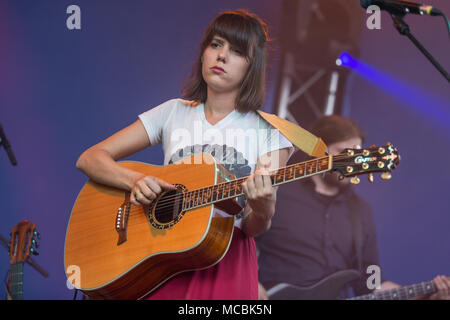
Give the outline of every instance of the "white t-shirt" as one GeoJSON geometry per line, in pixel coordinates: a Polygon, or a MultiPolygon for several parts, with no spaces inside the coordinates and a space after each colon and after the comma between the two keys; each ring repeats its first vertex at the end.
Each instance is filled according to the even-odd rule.
{"type": "MultiPolygon", "coordinates": [[[[248,176],[254,172],[257,161],[262,155],[272,151],[290,147],[289,157],[293,152],[293,146],[282,134],[268,123],[255,112],[241,113],[234,110],[213,126],[206,119],[204,111],[204,103],[197,106],[191,106],[190,102],[180,99],[172,99],[139,115],[139,118],[143,124],[148,135],[151,145],[162,143],[164,154],[164,165],[170,164],[197,153],[209,153],[228,170],[232,172],[238,178],[248,176]]],[[[237,215],[235,226],[240,227],[241,223],[241,215],[237,215]]],[[[240,197],[239,202],[244,207],[246,198],[240,197]]]]}

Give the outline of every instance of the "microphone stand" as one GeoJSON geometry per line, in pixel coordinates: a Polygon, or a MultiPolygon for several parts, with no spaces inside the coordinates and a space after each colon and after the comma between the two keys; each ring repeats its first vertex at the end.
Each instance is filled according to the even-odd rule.
{"type": "Polygon", "coordinates": [[[5,132],[4,134],[3,128],[0,123],[0,147],[3,145],[12,165],[15,166],[17,165],[17,161],[15,157],[10,144],[6,137],[5,132]]]}
{"type": "Polygon", "coordinates": [[[404,15],[391,14],[392,18],[394,22],[394,25],[401,35],[407,36],[416,46],[428,59],[446,79],[450,83],[450,76],[448,73],[436,60],[410,32],[409,26],[403,19],[404,15]]]}

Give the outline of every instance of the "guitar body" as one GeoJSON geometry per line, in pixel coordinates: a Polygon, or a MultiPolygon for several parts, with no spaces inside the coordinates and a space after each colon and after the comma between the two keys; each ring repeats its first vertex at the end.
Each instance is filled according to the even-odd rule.
{"type": "MultiPolygon", "coordinates": [[[[232,237],[234,225],[234,217],[226,216],[215,213],[214,206],[232,215],[240,212],[242,207],[233,199],[183,212],[175,201],[169,211],[173,219],[167,219],[155,225],[157,207],[135,206],[129,202],[129,192],[105,186],[89,180],[82,189],[73,207],[66,235],[65,248],[65,269],[76,265],[79,269],[79,282],[75,281],[75,286],[93,299],[141,299],[176,274],[186,271],[208,268],[220,261],[227,251],[232,237]]],[[[234,178],[232,174],[214,160],[212,156],[206,155],[202,164],[196,164],[194,156],[168,166],[155,166],[138,162],[119,162],[120,165],[147,175],[155,176],[177,186],[178,196],[184,190],[193,190],[234,178]]],[[[164,209],[174,197],[164,191],[154,202],[156,206],[164,209]]],[[[69,279],[73,278],[68,274],[69,279]]]]}
{"type": "Polygon", "coordinates": [[[305,287],[300,287],[295,285],[284,283],[280,283],[270,288],[267,292],[270,300],[334,300],[338,299],[340,293],[343,288],[351,282],[358,279],[360,277],[360,273],[356,270],[343,270],[332,274],[311,286],[305,287]]]}

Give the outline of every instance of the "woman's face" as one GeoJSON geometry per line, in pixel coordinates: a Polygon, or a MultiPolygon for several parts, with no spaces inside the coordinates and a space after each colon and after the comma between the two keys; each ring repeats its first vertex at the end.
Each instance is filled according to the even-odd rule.
{"type": "Polygon", "coordinates": [[[230,44],[226,39],[218,36],[214,36],[211,42],[205,50],[202,56],[202,75],[209,88],[218,92],[227,92],[238,91],[249,67],[249,62],[244,53],[230,44]]]}

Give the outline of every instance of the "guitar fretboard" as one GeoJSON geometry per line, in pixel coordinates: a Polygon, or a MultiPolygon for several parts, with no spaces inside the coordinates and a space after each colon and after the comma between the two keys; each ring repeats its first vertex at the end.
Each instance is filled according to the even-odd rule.
{"type": "Polygon", "coordinates": [[[436,288],[433,281],[423,282],[399,288],[381,291],[361,296],[355,297],[348,300],[406,300],[420,296],[436,292],[436,288]]]}
{"type": "Polygon", "coordinates": [[[19,263],[12,264],[10,267],[9,275],[9,279],[10,281],[8,286],[9,288],[9,292],[13,300],[22,300],[23,298],[23,267],[24,263],[23,262],[19,262],[19,263]]]}
{"type": "MultiPolygon", "coordinates": [[[[197,208],[240,196],[244,194],[242,187],[243,182],[248,178],[244,177],[215,185],[187,192],[184,194],[185,200],[183,206],[183,210],[188,210],[197,208]]],[[[270,173],[270,178],[273,186],[279,185],[304,178],[321,173],[329,171],[331,168],[330,162],[332,157],[328,156],[287,166],[270,173]]]]}

